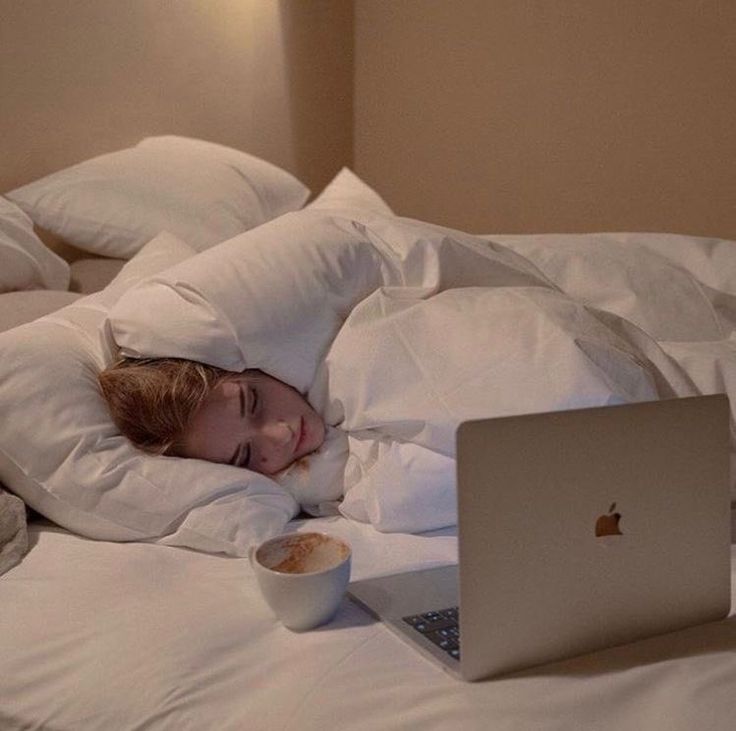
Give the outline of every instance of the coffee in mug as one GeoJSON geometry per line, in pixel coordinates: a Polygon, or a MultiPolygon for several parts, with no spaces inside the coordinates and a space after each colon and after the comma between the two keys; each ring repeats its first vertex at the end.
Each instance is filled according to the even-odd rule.
{"type": "Polygon", "coordinates": [[[349,580],[351,552],[349,545],[342,540],[324,533],[311,532],[285,534],[268,540],[250,550],[249,557],[262,593],[267,602],[283,624],[290,629],[300,631],[314,628],[330,620],[335,613],[344,595],[349,580]]]}

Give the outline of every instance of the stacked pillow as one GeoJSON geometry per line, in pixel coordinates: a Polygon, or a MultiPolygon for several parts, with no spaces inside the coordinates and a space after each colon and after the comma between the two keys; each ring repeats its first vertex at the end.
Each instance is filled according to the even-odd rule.
{"type": "MultiPolygon", "coordinates": [[[[68,529],[93,538],[112,540],[143,540],[243,556],[251,543],[281,530],[299,508],[294,498],[271,479],[239,468],[197,460],[147,455],[137,450],[116,430],[97,385],[97,373],[118,357],[109,315],[123,295],[132,292],[127,304],[136,301],[144,284],[166,270],[174,272],[189,260],[199,272],[203,260],[227,262],[228,242],[195,257],[195,249],[176,237],[165,232],[144,246],[104,291],[79,300],[64,309],[0,335],[0,410],[5,417],[0,422],[0,480],[35,510],[68,529]]],[[[298,252],[299,241],[310,240],[330,216],[317,208],[302,215],[322,221],[310,232],[297,224],[288,237],[291,215],[262,227],[236,238],[245,240],[245,249],[264,239],[263,230],[275,232],[283,250],[270,257],[264,250],[261,265],[270,271],[291,251],[298,252]]],[[[198,322],[175,321],[169,337],[184,346],[198,322]]],[[[319,305],[328,296],[324,280],[314,279],[313,301],[319,305]]],[[[146,320],[165,322],[175,313],[146,307],[146,320]]],[[[210,310],[213,328],[221,327],[221,318],[210,310]]],[[[349,181],[355,194],[353,175],[344,171],[341,179],[349,181]]],[[[373,286],[372,280],[356,285],[360,292],[373,286]]],[[[317,242],[317,252],[327,252],[330,244],[317,242]]],[[[333,283],[340,290],[339,270],[333,283]]],[[[342,260],[337,266],[349,266],[352,260],[342,260]]],[[[227,364],[240,370],[237,359],[227,364]]],[[[381,200],[370,195],[373,206],[381,200]]],[[[340,186],[332,192],[341,197],[340,186]]]]}
{"type": "Polygon", "coordinates": [[[36,511],[73,531],[95,538],[114,540],[155,540],[214,552],[243,553],[249,541],[280,529],[295,512],[297,504],[272,481],[236,468],[198,461],[147,455],[137,450],[116,431],[97,385],[97,373],[118,356],[106,322],[108,311],[123,292],[141,279],[195,254],[192,248],[165,232],[144,247],[103,292],[90,295],[55,313],[0,335],[0,409],[5,417],[0,422],[0,480],[36,511]]]}
{"type": "Polygon", "coordinates": [[[310,191],[289,173],[261,159],[234,149],[205,141],[175,136],[145,138],[136,146],[94,158],[52,174],[8,193],[7,197],[25,211],[35,224],[81,249],[108,257],[129,259],[148,241],[163,230],[176,234],[196,250],[202,250],[287,212],[301,208],[310,191]]]}
{"type": "Polygon", "coordinates": [[[383,258],[362,229],[351,225],[349,210],[379,215],[391,214],[390,208],[378,195],[350,171],[344,168],[313,204],[232,239],[158,276],[150,277],[127,293],[114,309],[111,316],[115,337],[125,356],[185,357],[237,372],[257,367],[304,392],[311,385],[319,360],[354,304],[392,276],[398,284],[400,276],[387,270],[389,256],[383,258]],[[340,212],[349,204],[347,217],[340,212]],[[157,312],[153,322],[148,313],[157,312]]]}
{"type": "Polygon", "coordinates": [[[41,289],[43,290],[9,292],[0,295],[0,333],[4,332],[54,312],[80,299],[83,295],[77,292],[41,289]]]}
{"type": "Polygon", "coordinates": [[[344,210],[348,209],[373,212],[388,215],[393,215],[393,211],[378,193],[369,186],[347,167],[343,167],[335,177],[308,207],[313,210],[344,210]]]}
{"type": "Polygon", "coordinates": [[[32,220],[16,205],[0,195],[0,293],[23,290],[41,289],[65,290],[69,287],[70,273],[68,264],[62,259],[47,248],[34,232],[32,220]]]}

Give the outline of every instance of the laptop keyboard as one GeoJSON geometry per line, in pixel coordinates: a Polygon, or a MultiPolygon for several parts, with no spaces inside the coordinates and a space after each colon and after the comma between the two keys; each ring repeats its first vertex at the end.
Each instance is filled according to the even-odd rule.
{"type": "Polygon", "coordinates": [[[458,607],[453,607],[442,610],[432,611],[426,613],[404,617],[403,620],[456,660],[460,660],[460,636],[458,618],[458,607]]]}

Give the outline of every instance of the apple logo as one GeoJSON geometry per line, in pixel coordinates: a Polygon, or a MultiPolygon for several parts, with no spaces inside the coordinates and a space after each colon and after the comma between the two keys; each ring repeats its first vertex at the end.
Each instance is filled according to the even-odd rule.
{"type": "Polygon", "coordinates": [[[616,504],[614,501],[610,507],[607,514],[602,515],[597,518],[595,529],[595,533],[596,537],[615,535],[623,535],[619,527],[619,522],[621,518],[621,513],[615,512],[616,504]]]}

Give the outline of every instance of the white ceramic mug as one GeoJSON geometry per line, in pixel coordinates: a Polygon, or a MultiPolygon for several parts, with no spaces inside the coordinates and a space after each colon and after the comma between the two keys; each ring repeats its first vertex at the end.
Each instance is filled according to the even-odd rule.
{"type": "Polygon", "coordinates": [[[312,532],[283,534],[250,548],[249,558],[262,593],[268,604],[280,620],[287,628],[298,631],[311,629],[327,622],[333,617],[345,593],[350,576],[351,550],[347,543],[328,534],[312,532]]]}

